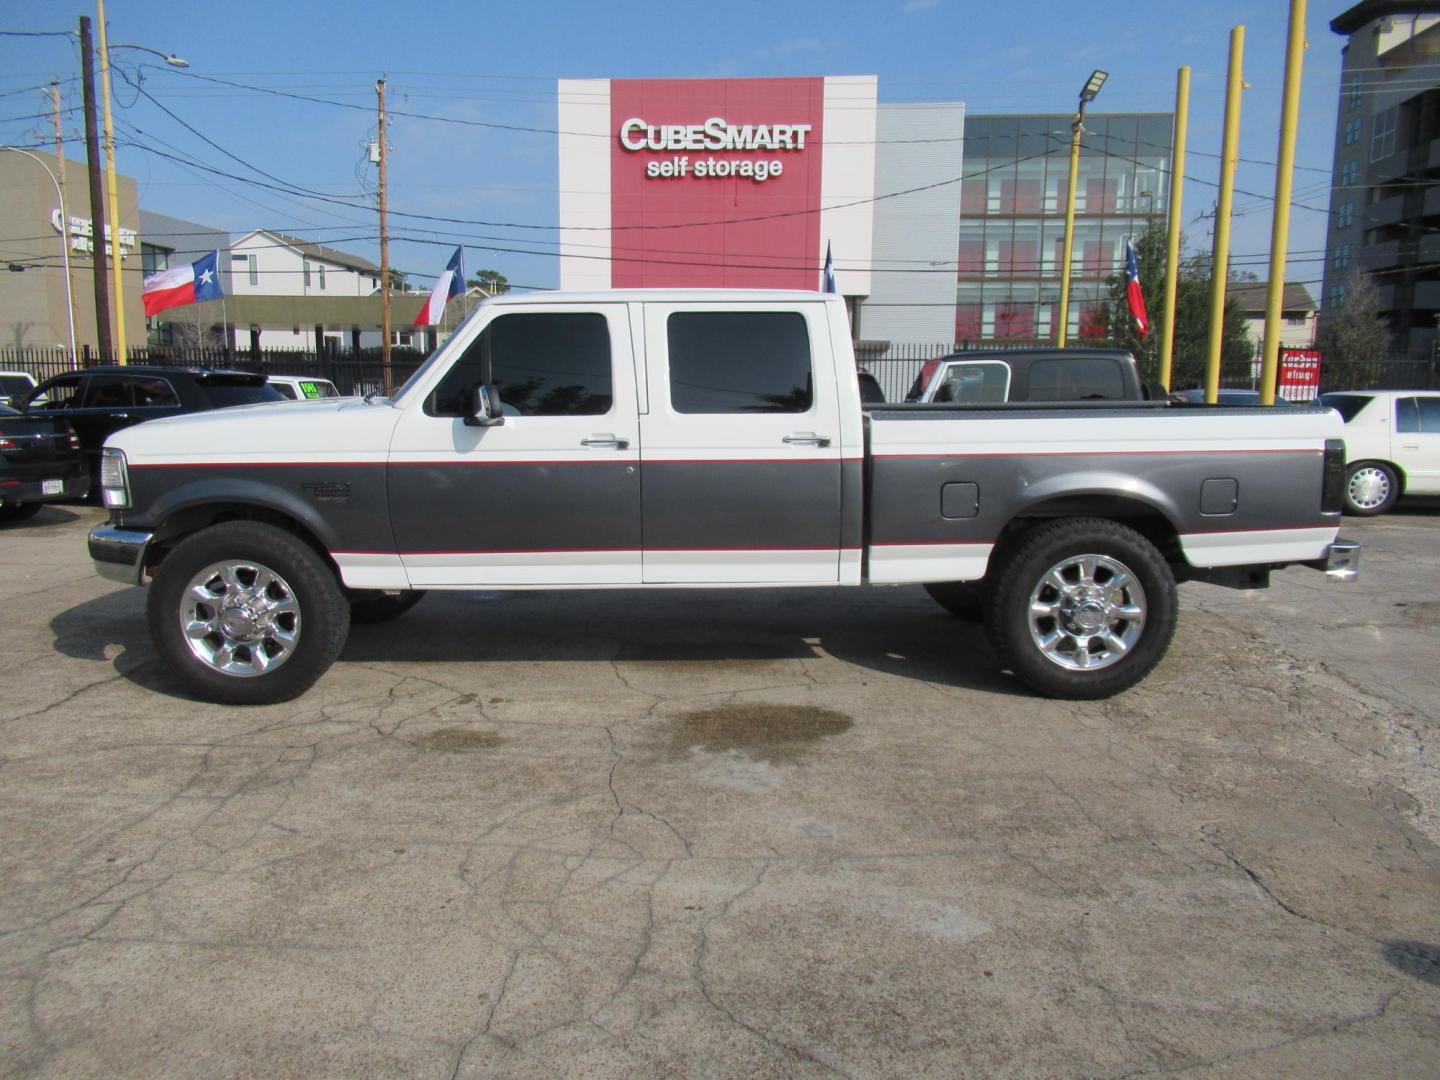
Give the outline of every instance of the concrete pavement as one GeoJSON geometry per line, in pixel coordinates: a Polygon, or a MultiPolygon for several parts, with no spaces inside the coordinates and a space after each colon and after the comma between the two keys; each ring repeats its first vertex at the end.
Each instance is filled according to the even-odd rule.
{"type": "Polygon", "coordinates": [[[1440,760],[1435,749],[1440,615],[1440,515],[1425,507],[1345,528],[1367,545],[1359,584],[1327,587],[1314,571],[1286,570],[1270,591],[1243,594],[1190,584],[1170,657],[1143,686],[1108,702],[1071,704],[1031,698],[996,670],[980,631],[943,613],[919,589],[437,594],[391,625],[355,628],[341,660],[307,697],[280,707],[228,710],[179,697],[144,636],[143,594],[93,577],[82,538],[101,512],[70,506],[0,533],[0,1071],[4,1075],[823,1076],[1435,1075],[1440,1046],[1440,760]]]}

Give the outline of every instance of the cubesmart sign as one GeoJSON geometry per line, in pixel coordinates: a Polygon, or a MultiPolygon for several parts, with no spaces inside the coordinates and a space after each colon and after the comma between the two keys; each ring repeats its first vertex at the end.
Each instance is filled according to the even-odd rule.
{"type": "Polygon", "coordinates": [[[695,80],[611,80],[611,161],[612,287],[817,288],[824,103],[824,78],[695,80]]]}

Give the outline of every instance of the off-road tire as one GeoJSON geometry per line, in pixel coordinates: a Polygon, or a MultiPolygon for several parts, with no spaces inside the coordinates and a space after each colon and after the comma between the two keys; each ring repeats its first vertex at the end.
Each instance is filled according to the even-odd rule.
{"type": "Polygon", "coordinates": [[[349,634],[350,610],[333,569],[311,547],[289,532],[265,523],[238,521],[213,525],[184,539],[162,561],[149,588],[146,614],[152,641],[163,660],[187,690],[202,699],[220,704],[259,705],[291,700],[307,691],[336,660],[349,634]],[[192,653],[180,624],[184,594],[193,576],[211,565],[231,560],[256,562],[284,578],[299,608],[299,629],[292,652],[281,665],[261,674],[241,677],[215,670],[192,653]]]}
{"type": "MultiPolygon", "coordinates": [[[[1039,694],[1058,699],[1083,700],[1107,698],[1140,682],[1162,659],[1173,636],[1179,610],[1173,571],[1152,543],[1135,530],[1106,519],[1081,519],[1059,520],[1038,526],[1023,536],[995,570],[986,608],[987,631],[1002,666],[1039,694]],[[1128,570],[1143,591],[1138,635],[1121,656],[1093,669],[1077,670],[1063,665],[1064,653],[1048,654],[1032,633],[1032,600],[1052,569],[1085,556],[1095,556],[1128,570]]],[[[1036,621],[1037,634],[1045,623],[1036,621]]]]}

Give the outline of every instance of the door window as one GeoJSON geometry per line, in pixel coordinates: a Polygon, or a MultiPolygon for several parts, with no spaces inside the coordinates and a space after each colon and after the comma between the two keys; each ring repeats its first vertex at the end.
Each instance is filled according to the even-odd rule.
{"type": "Polygon", "coordinates": [[[933,400],[937,402],[987,403],[1003,402],[1007,400],[1010,375],[1009,367],[1005,363],[964,363],[947,365],[945,379],[937,389],[933,400]]]}
{"type": "Polygon", "coordinates": [[[1418,399],[1413,397],[1396,399],[1396,433],[1416,433],[1421,431],[1418,399]]]}
{"type": "Polygon", "coordinates": [[[1419,417],[1419,427],[1421,432],[1428,434],[1440,434],[1440,397],[1417,397],[1419,417]]]}
{"type": "Polygon", "coordinates": [[[138,406],[157,407],[178,407],[180,403],[177,394],[167,379],[156,377],[140,377],[133,380],[134,405],[138,406]]]}
{"type": "Polygon", "coordinates": [[[83,376],[71,375],[58,378],[44,385],[30,397],[30,401],[39,402],[38,407],[47,410],[69,409],[78,407],[81,399],[83,376]]]}
{"type": "Polygon", "coordinates": [[[475,386],[489,381],[499,393],[505,415],[532,416],[602,415],[610,411],[613,399],[612,359],[608,323],[603,313],[506,313],[495,318],[470,345],[441,382],[427,404],[426,412],[436,416],[467,416],[475,386]]]}
{"type": "Polygon", "coordinates": [[[809,337],[804,316],[795,312],[676,312],[667,319],[668,352],[672,407],[681,414],[802,413],[809,411],[814,400],[809,337]]]}
{"type": "Polygon", "coordinates": [[[1125,398],[1125,386],[1118,362],[1102,357],[1068,357],[1064,359],[1035,361],[1030,368],[1029,397],[1031,401],[1121,400],[1125,398]]]}
{"type": "Polygon", "coordinates": [[[84,400],[84,407],[100,409],[109,408],[125,408],[134,405],[132,379],[118,375],[93,375],[89,381],[84,400]]]}

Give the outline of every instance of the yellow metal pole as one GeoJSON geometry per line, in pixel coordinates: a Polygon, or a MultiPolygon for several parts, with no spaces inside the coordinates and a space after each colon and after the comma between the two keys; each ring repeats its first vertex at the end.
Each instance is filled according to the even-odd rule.
{"type": "Polygon", "coordinates": [[[1262,405],[1274,405],[1275,398],[1279,342],[1287,261],[1293,173],[1305,39],[1306,0],[1291,0],[1278,154],[1262,360],[1260,399],[1262,405]]]}
{"type": "Polygon", "coordinates": [[[1176,98],[1168,220],[1164,305],[1161,329],[1159,381],[1168,392],[1171,388],[1174,336],[1181,236],[1182,203],[1188,129],[1188,106],[1191,69],[1184,65],[1177,72],[1176,98]]]}
{"type": "Polygon", "coordinates": [[[1066,199],[1065,223],[1062,248],[1061,278],[1058,317],[1057,346],[1063,348],[1066,344],[1068,326],[1069,302],[1076,194],[1081,135],[1083,128],[1083,101],[1073,120],[1066,199]]]}
{"type": "MultiPolygon", "coordinates": [[[[116,361],[123,366],[127,362],[118,189],[116,173],[111,102],[110,65],[108,54],[104,0],[97,0],[100,67],[104,124],[104,143],[107,173],[107,196],[112,264],[116,361]]],[[[96,239],[103,245],[104,241],[102,237],[96,239]]]]}
{"type": "Polygon", "coordinates": [[[1239,25],[1231,29],[1220,175],[1220,190],[1216,216],[1212,263],[1212,282],[1209,331],[1207,342],[1206,401],[1214,405],[1218,399],[1223,336],[1223,323],[1227,288],[1230,230],[1235,172],[1237,167],[1245,26],[1239,25]]]}

